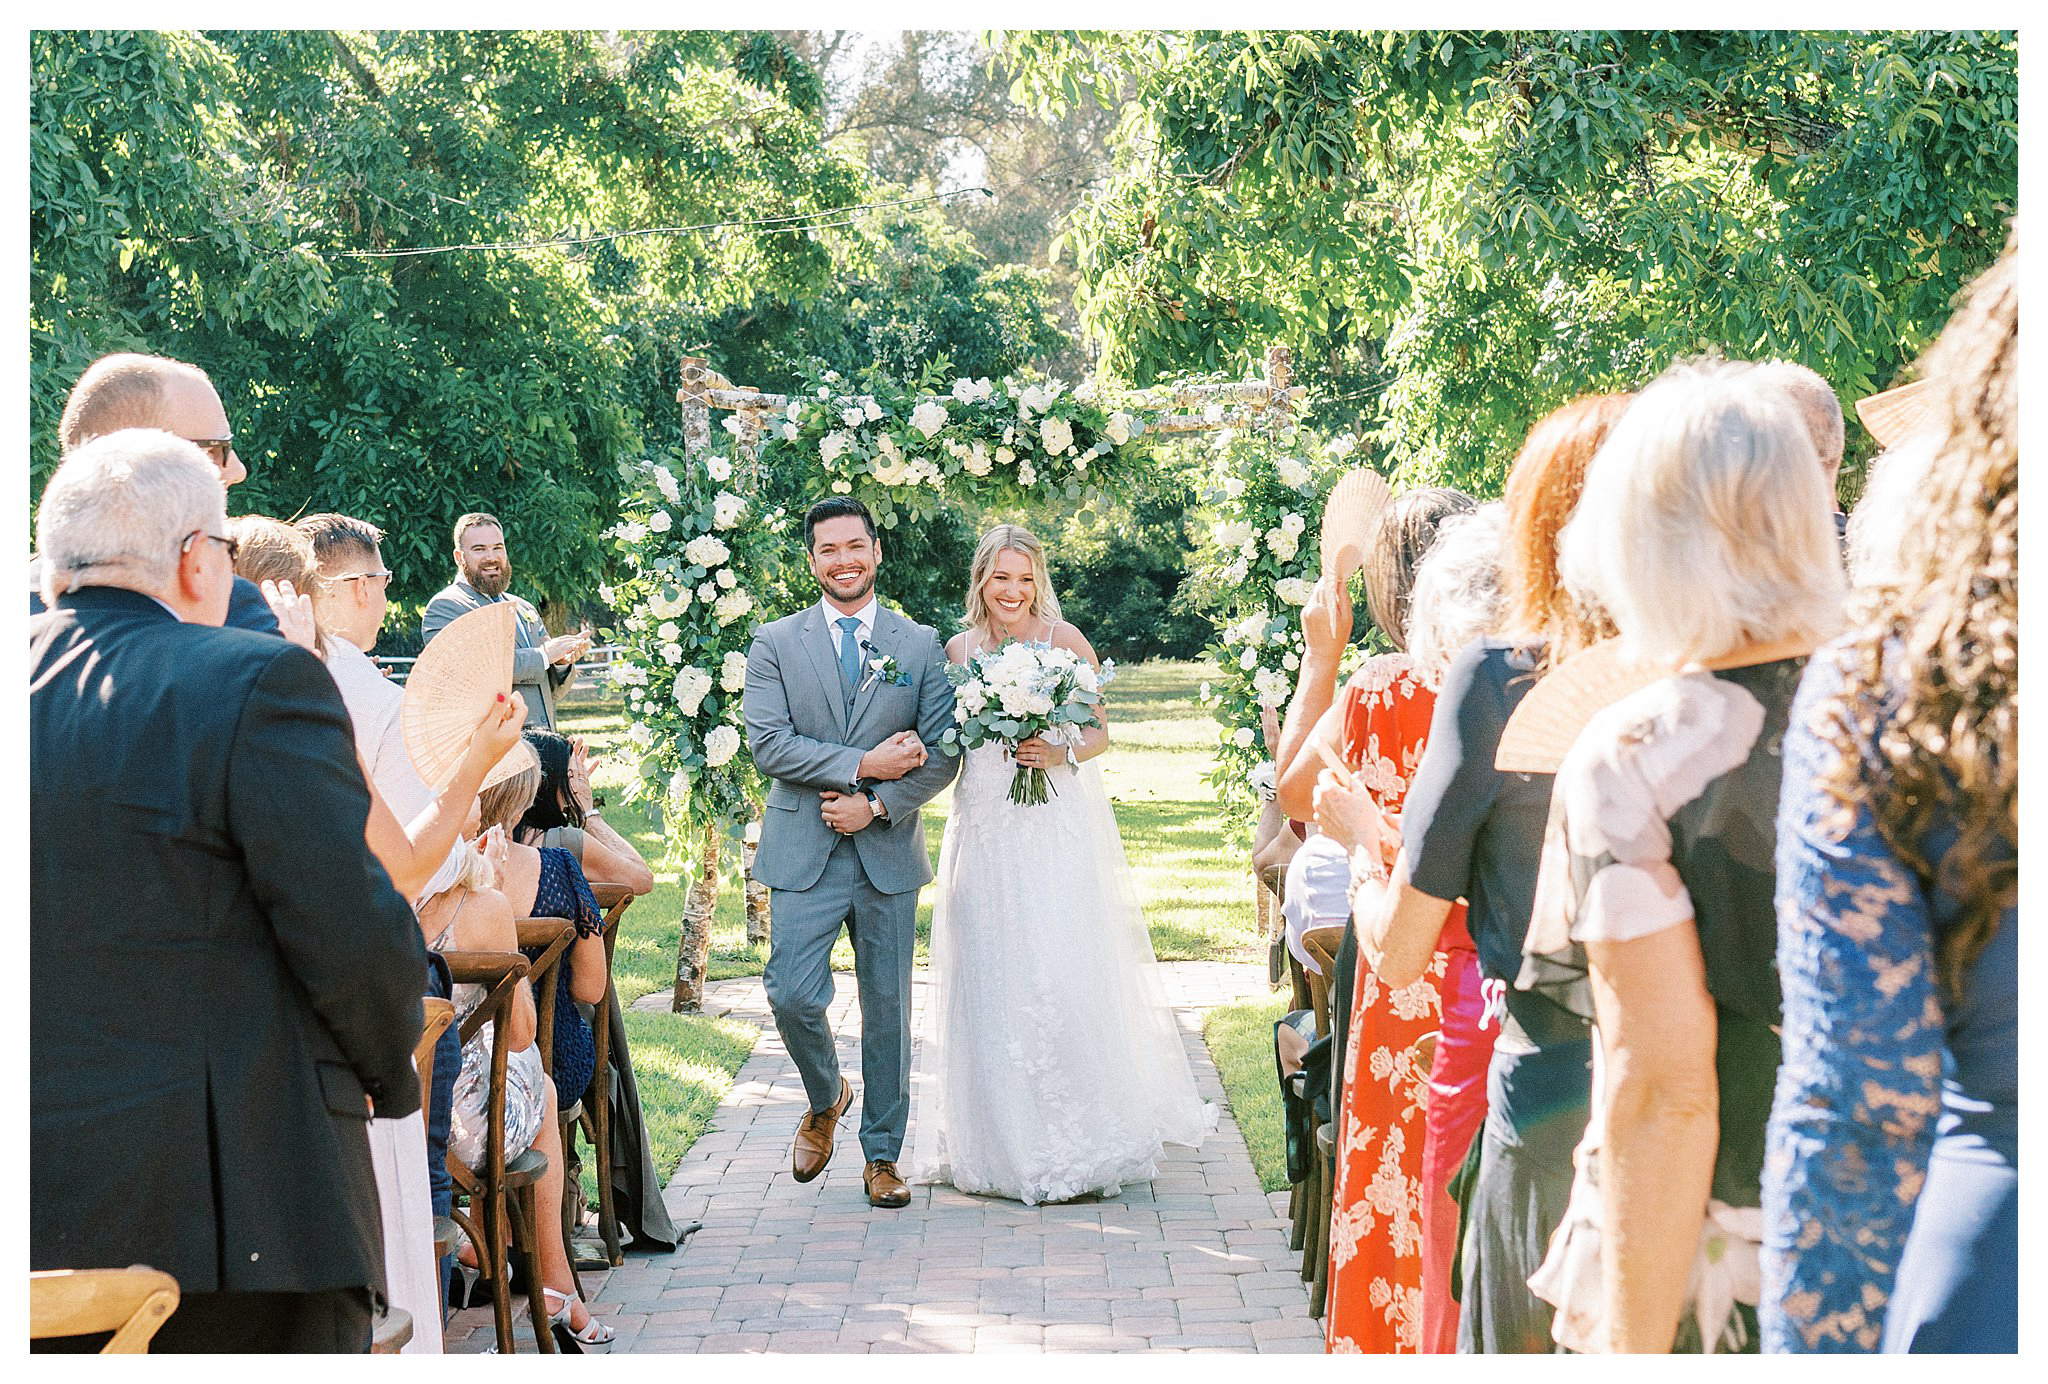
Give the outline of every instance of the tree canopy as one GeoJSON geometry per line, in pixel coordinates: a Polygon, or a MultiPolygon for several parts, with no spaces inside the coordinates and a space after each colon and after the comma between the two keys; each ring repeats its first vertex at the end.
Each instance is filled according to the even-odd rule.
{"type": "Polygon", "coordinates": [[[1120,111],[1113,177],[1071,217],[1062,246],[1079,264],[1081,316],[1110,371],[1142,383],[1163,370],[1240,368],[1276,339],[1292,344],[1303,380],[1321,388],[1327,424],[1352,410],[1408,472],[1491,490],[1532,420],[1578,391],[1637,386],[1674,357],[1711,349],[1808,363],[1849,399],[1889,384],[1945,320],[1956,292],[1998,252],[2017,199],[2017,44],[2009,32],[1034,32],[998,36],[1019,95],[1051,113],[1088,101],[1120,111]]]}

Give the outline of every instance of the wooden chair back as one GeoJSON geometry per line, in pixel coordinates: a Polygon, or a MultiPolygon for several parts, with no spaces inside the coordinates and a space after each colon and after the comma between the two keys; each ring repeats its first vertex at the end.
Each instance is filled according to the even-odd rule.
{"type": "Polygon", "coordinates": [[[576,938],[574,921],[563,918],[541,916],[520,919],[517,924],[519,945],[523,951],[538,950],[540,955],[529,960],[528,977],[534,987],[538,1028],[537,1040],[543,1068],[552,1080],[554,1073],[554,1019],[563,955],[576,938]]]}
{"type": "Polygon", "coordinates": [[[421,1035],[415,1046],[414,1058],[419,1084],[421,1114],[423,1122],[431,1124],[431,1101],[434,1072],[434,1053],[438,1040],[454,1020],[454,1006],[451,1000],[429,995],[423,997],[423,1021],[421,1035]]]}
{"type": "MultiPolygon", "coordinates": [[[[610,1080],[611,1040],[610,1012],[618,1005],[614,990],[613,969],[620,919],[636,896],[622,884],[592,884],[592,893],[605,912],[603,930],[606,965],[605,993],[596,1004],[593,1019],[594,1045],[594,1074],[576,1125],[584,1129],[597,1166],[598,1228],[608,1262],[616,1267],[624,1263],[610,1177],[611,1149],[610,1080]]],[[[565,1244],[573,1228],[582,1193],[579,1179],[564,1178],[565,1244]]],[[[563,1147],[567,1155],[574,1127],[565,1127],[563,1147]]]]}
{"type": "Polygon", "coordinates": [[[55,1270],[30,1273],[30,1338],[37,1339],[75,1336],[110,1331],[114,1334],[100,1353],[146,1353],[151,1340],[179,1303],[181,1292],[173,1276],[143,1265],[120,1269],[55,1270]]]}
{"type": "Polygon", "coordinates": [[[1316,1015],[1318,1036],[1331,1032],[1330,992],[1336,967],[1336,957],[1343,941],[1345,929],[1341,926],[1311,929],[1302,934],[1302,946],[1322,970],[1320,975],[1309,973],[1307,979],[1312,1006],[1316,1015]]]}

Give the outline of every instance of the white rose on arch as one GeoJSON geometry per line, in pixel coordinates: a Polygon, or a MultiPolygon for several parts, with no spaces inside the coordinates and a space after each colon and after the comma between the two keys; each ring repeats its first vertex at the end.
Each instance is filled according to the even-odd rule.
{"type": "Polygon", "coordinates": [[[871,422],[880,421],[884,416],[884,412],[873,399],[869,399],[863,405],[863,416],[866,421],[871,422]]]}
{"type": "Polygon", "coordinates": [[[1128,442],[1132,435],[1133,416],[1123,412],[1116,412],[1108,419],[1105,432],[1111,442],[1119,446],[1128,442]]]}
{"type": "Polygon", "coordinates": [[[746,431],[746,423],[739,414],[733,414],[722,420],[722,427],[730,434],[736,438],[743,437],[746,431]]]}
{"type": "Polygon", "coordinates": [[[671,620],[662,622],[657,631],[657,637],[665,643],[674,642],[679,638],[679,627],[671,620]]]}
{"type": "Polygon", "coordinates": [[[672,666],[678,665],[681,661],[682,655],[682,650],[679,644],[671,642],[663,645],[661,652],[664,662],[672,666]]]}
{"type": "Polygon", "coordinates": [[[737,753],[741,745],[741,737],[738,730],[728,724],[721,724],[711,730],[705,738],[704,745],[707,768],[719,768],[729,762],[737,753]]]}
{"type": "Polygon", "coordinates": [[[820,442],[820,456],[823,463],[829,466],[847,449],[851,441],[849,434],[843,431],[833,431],[825,435],[820,442]]]}
{"type": "Polygon", "coordinates": [[[694,666],[677,669],[673,691],[675,702],[685,716],[696,716],[705,696],[713,687],[713,680],[708,672],[694,666]]]}
{"type": "Polygon", "coordinates": [[[1305,531],[1306,521],[1300,514],[1293,512],[1288,512],[1283,517],[1279,527],[1282,531],[1298,537],[1305,531]]]}
{"type": "Polygon", "coordinates": [[[696,595],[699,601],[708,604],[715,600],[718,595],[718,589],[713,581],[707,580],[699,584],[696,595]]]}
{"type": "Polygon", "coordinates": [[[1306,491],[1312,482],[1309,468],[1301,461],[1294,458],[1282,457],[1275,462],[1276,476],[1282,484],[1297,491],[1306,491]]]}
{"type": "Polygon", "coordinates": [[[969,474],[978,478],[987,476],[992,468],[992,460],[987,451],[984,443],[977,440],[962,461],[962,468],[969,474]]]}
{"type": "Polygon", "coordinates": [[[916,407],[910,415],[910,425],[928,439],[944,428],[949,420],[949,415],[945,405],[937,400],[927,400],[916,407]]]}
{"type": "Polygon", "coordinates": [[[859,429],[867,420],[867,415],[860,406],[856,405],[841,410],[841,417],[842,421],[848,429],[859,429]]]}
{"type": "Polygon", "coordinates": [[[705,464],[707,473],[714,482],[722,483],[730,478],[732,468],[729,459],[722,457],[715,456],[708,459],[705,464]]]}
{"type": "Polygon", "coordinates": [[[1029,460],[1020,463],[1016,477],[1020,485],[1029,486],[1034,485],[1038,477],[1035,468],[1029,460]]]}
{"type": "Polygon", "coordinates": [[[721,530],[735,527],[746,510],[748,504],[744,498],[731,492],[721,492],[714,498],[714,527],[721,530]]]}
{"type": "Polygon", "coordinates": [[[724,590],[733,589],[736,585],[736,577],[729,566],[718,570],[714,579],[718,587],[724,590]]]}
{"type": "Polygon", "coordinates": [[[673,517],[666,509],[658,509],[649,518],[647,528],[652,532],[657,534],[669,532],[673,524],[673,517]]]}
{"type": "Polygon", "coordinates": [[[1041,441],[1049,455],[1059,456],[1071,449],[1074,444],[1072,429],[1066,420],[1058,417],[1047,417],[1041,421],[1039,431],[1041,441]]]}
{"type": "Polygon", "coordinates": [[[1274,592],[1279,599],[1292,606],[1304,606],[1313,589],[1313,584],[1302,577],[1287,577],[1275,583],[1274,592]]]}

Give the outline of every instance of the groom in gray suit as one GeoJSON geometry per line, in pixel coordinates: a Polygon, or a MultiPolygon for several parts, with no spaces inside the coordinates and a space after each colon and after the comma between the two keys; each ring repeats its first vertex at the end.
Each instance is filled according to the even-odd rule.
{"type": "Polygon", "coordinates": [[[812,506],[804,519],[809,565],[824,594],[820,603],[759,629],[748,656],[743,707],[754,764],[771,780],[753,874],[771,889],[771,951],[763,979],[780,1035],[800,1071],[810,1104],[794,1140],[793,1175],[800,1183],[817,1178],[830,1159],[837,1123],[851,1103],[851,1089],[839,1071],[827,1010],[835,994],[829,959],[842,925],[851,933],[862,1019],[864,1185],[871,1205],[901,1208],[911,1199],[895,1165],[908,1127],[909,1019],[918,891],[933,877],[919,810],[956,775],[959,759],[927,752],[953,723],[954,696],[937,633],[880,606],[873,592],[882,549],[871,515],[859,501],[834,496],[812,506]]]}

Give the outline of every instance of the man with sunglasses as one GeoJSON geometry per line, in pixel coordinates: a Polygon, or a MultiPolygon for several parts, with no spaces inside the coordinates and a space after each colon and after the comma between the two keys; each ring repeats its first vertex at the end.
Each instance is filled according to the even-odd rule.
{"type": "MultiPolygon", "coordinates": [[[[205,453],[218,472],[224,489],[246,479],[248,471],[237,452],[221,400],[204,370],[166,357],[120,352],[100,358],[87,367],[69,394],[59,429],[61,449],[67,455],[91,440],[128,428],[156,428],[192,443],[205,453]]],[[[258,588],[246,579],[235,577],[225,624],[272,634],[280,633],[278,622],[258,588]]],[[[31,615],[42,610],[39,558],[31,564],[31,615]]]]}

